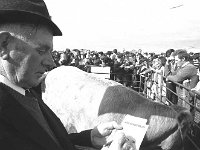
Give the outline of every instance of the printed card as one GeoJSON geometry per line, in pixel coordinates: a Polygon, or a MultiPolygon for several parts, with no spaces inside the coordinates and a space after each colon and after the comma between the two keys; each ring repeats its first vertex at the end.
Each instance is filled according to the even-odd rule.
{"type": "Polygon", "coordinates": [[[136,146],[136,149],[139,150],[141,144],[148,128],[148,125],[146,125],[147,121],[147,119],[139,118],[140,117],[135,117],[130,115],[126,115],[123,121],[122,120],[123,131],[128,138],[130,140],[134,142],[136,146]]]}

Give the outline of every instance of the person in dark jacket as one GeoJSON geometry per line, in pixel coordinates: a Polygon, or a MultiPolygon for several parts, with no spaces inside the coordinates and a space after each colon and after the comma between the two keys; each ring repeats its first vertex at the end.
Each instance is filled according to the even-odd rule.
{"type": "MultiPolygon", "coordinates": [[[[75,149],[75,145],[92,147],[96,148],[100,148],[108,142],[107,137],[111,134],[114,129],[122,129],[122,127],[114,122],[110,122],[99,125],[93,129],[72,134],[68,134],[60,120],[54,113],[33,90],[28,90],[40,84],[45,77],[45,72],[51,68],[55,67],[52,57],[53,43],[53,36],[58,36],[62,35],[60,30],[52,21],[45,4],[42,0],[0,0],[0,83],[0,149],[5,150],[71,150],[75,149]]],[[[127,144],[125,135],[121,133],[113,139],[109,149],[123,149],[127,147],[132,148],[127,144]]]]}
{"type": "MultiPolygon", "coordinates": [[[[177,82],[182,84],[184,80],[191,80],[195,79],[196,80],[197,75],[197,71],[196,67],[192,64],[190,62],[190,57],[188,53],[184,50],[176,50],[174,56],[175,54],[175,65],[177,69],[175,71],[171,72],[171,74],[166,77],[166,85],[167,89],[166,96],[173,104],[177,104],[178,102],[178,96],[174,93],[178,92],[176,90],[176,84],[173,82],[177,82]],[[172,91],[174,92],[171,92],[172,91]]],[[[194,86],[193,84],[193,87],[198,83],[196,82],[194,86]]]]}

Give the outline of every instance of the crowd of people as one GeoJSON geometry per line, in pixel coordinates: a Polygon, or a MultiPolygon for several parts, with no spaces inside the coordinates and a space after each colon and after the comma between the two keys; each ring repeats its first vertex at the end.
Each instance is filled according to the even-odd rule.
{"type": "Polygon", "coordinates": [[[135,90],[139,90],[138,86],[142,86],[143,92],[148,92],[148,88],[151,89],[147,95],[156,101],[156,97],[164,96],[174,104],[178,103],[177,91],[176,82],[182,84],[186,80],[190,80],[190,89],[192,89],[196,86],[199,79],[200,59],[200,53],[189,53],[184,49],[176,49],[178,50],[170,49],[163,53],[159,54],[151,53],[142,53],[142,50],[132,52],[128,51],[120,52],[116,49],[111,51],[103,52],[99,52],[87,50],[82,51],[77,49],[70,50],[68,48],[64,51],[59,53],[58,51],[53,51],[53,57],[55,62],[57,66],[64,65],[75,66],[85,71],[90,72],[91,66],[103,66],[101,67],[110,66],[110,79],[121,83],[128,87],[130,87],[135,90]],[[159,92],[162,85],[166,86],[164,92],[159,92]],[[145,81],[143,80],[147,81],[145,85],[140,83],[145,81]]]}

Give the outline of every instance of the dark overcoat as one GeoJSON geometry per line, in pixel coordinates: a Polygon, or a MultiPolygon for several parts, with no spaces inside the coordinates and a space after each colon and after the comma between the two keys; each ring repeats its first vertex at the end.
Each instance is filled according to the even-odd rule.
{"type": "Polygon", "coordinates": [[[0,149],[3,150],[70,150],[75,149],[75,145],[92,146],[91,142],[90,137],[91,130],[84,131],[80,133],[72,134],[68,134],[60,120],[53,112],[43,101],[43,100],[36,96],[38,100],[39,105],[44,116],[50,128],[54,134],[59,144],[56,143],[49,135],[46,131],[34,118],[27,109],[22,106],[17,99],[22,100],[20,99],[29,100],[29,98],[17,92],[11,88],[0,82],[0,149]]]}

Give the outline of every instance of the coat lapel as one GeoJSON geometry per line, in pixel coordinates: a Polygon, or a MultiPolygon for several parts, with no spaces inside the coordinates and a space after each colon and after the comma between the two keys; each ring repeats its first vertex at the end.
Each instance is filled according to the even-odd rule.
{"type": "Polygon", "coordinates": [[[34,91],[31,91],[32,94],[37,98],[41,109],[50,127],[54,133],[56,137],[60,142],[60,143],[64,149],[71,149],[69,150],[75,149],[74,146],[69,139],[69,136],[65,128],[60,120],[53,112],[43,101],[34,91]]]}
{"type": "Polygon", "coordinates": [[[24,98],[28,100],[28,98],[27,98],[13,90],[6,86],[5,87],[5,92],[8,92],[8,90],[11,94],[7,94],[5,98],[4,99],[4,104],[2,108],[2,116],[4,120],[5,120],[14,126],[16,129],[26,136],[30,138],[43,147],[48,150],[62,150],[62,149],[58,147],[58,146],[54,141],[48,134],[39,124],[25,108],[20,104],[18,102],[16,99],[19,98],[21,99],[24,98]],[[15,97],[15,99],[13,95],[17,95],[15,97]]]}

